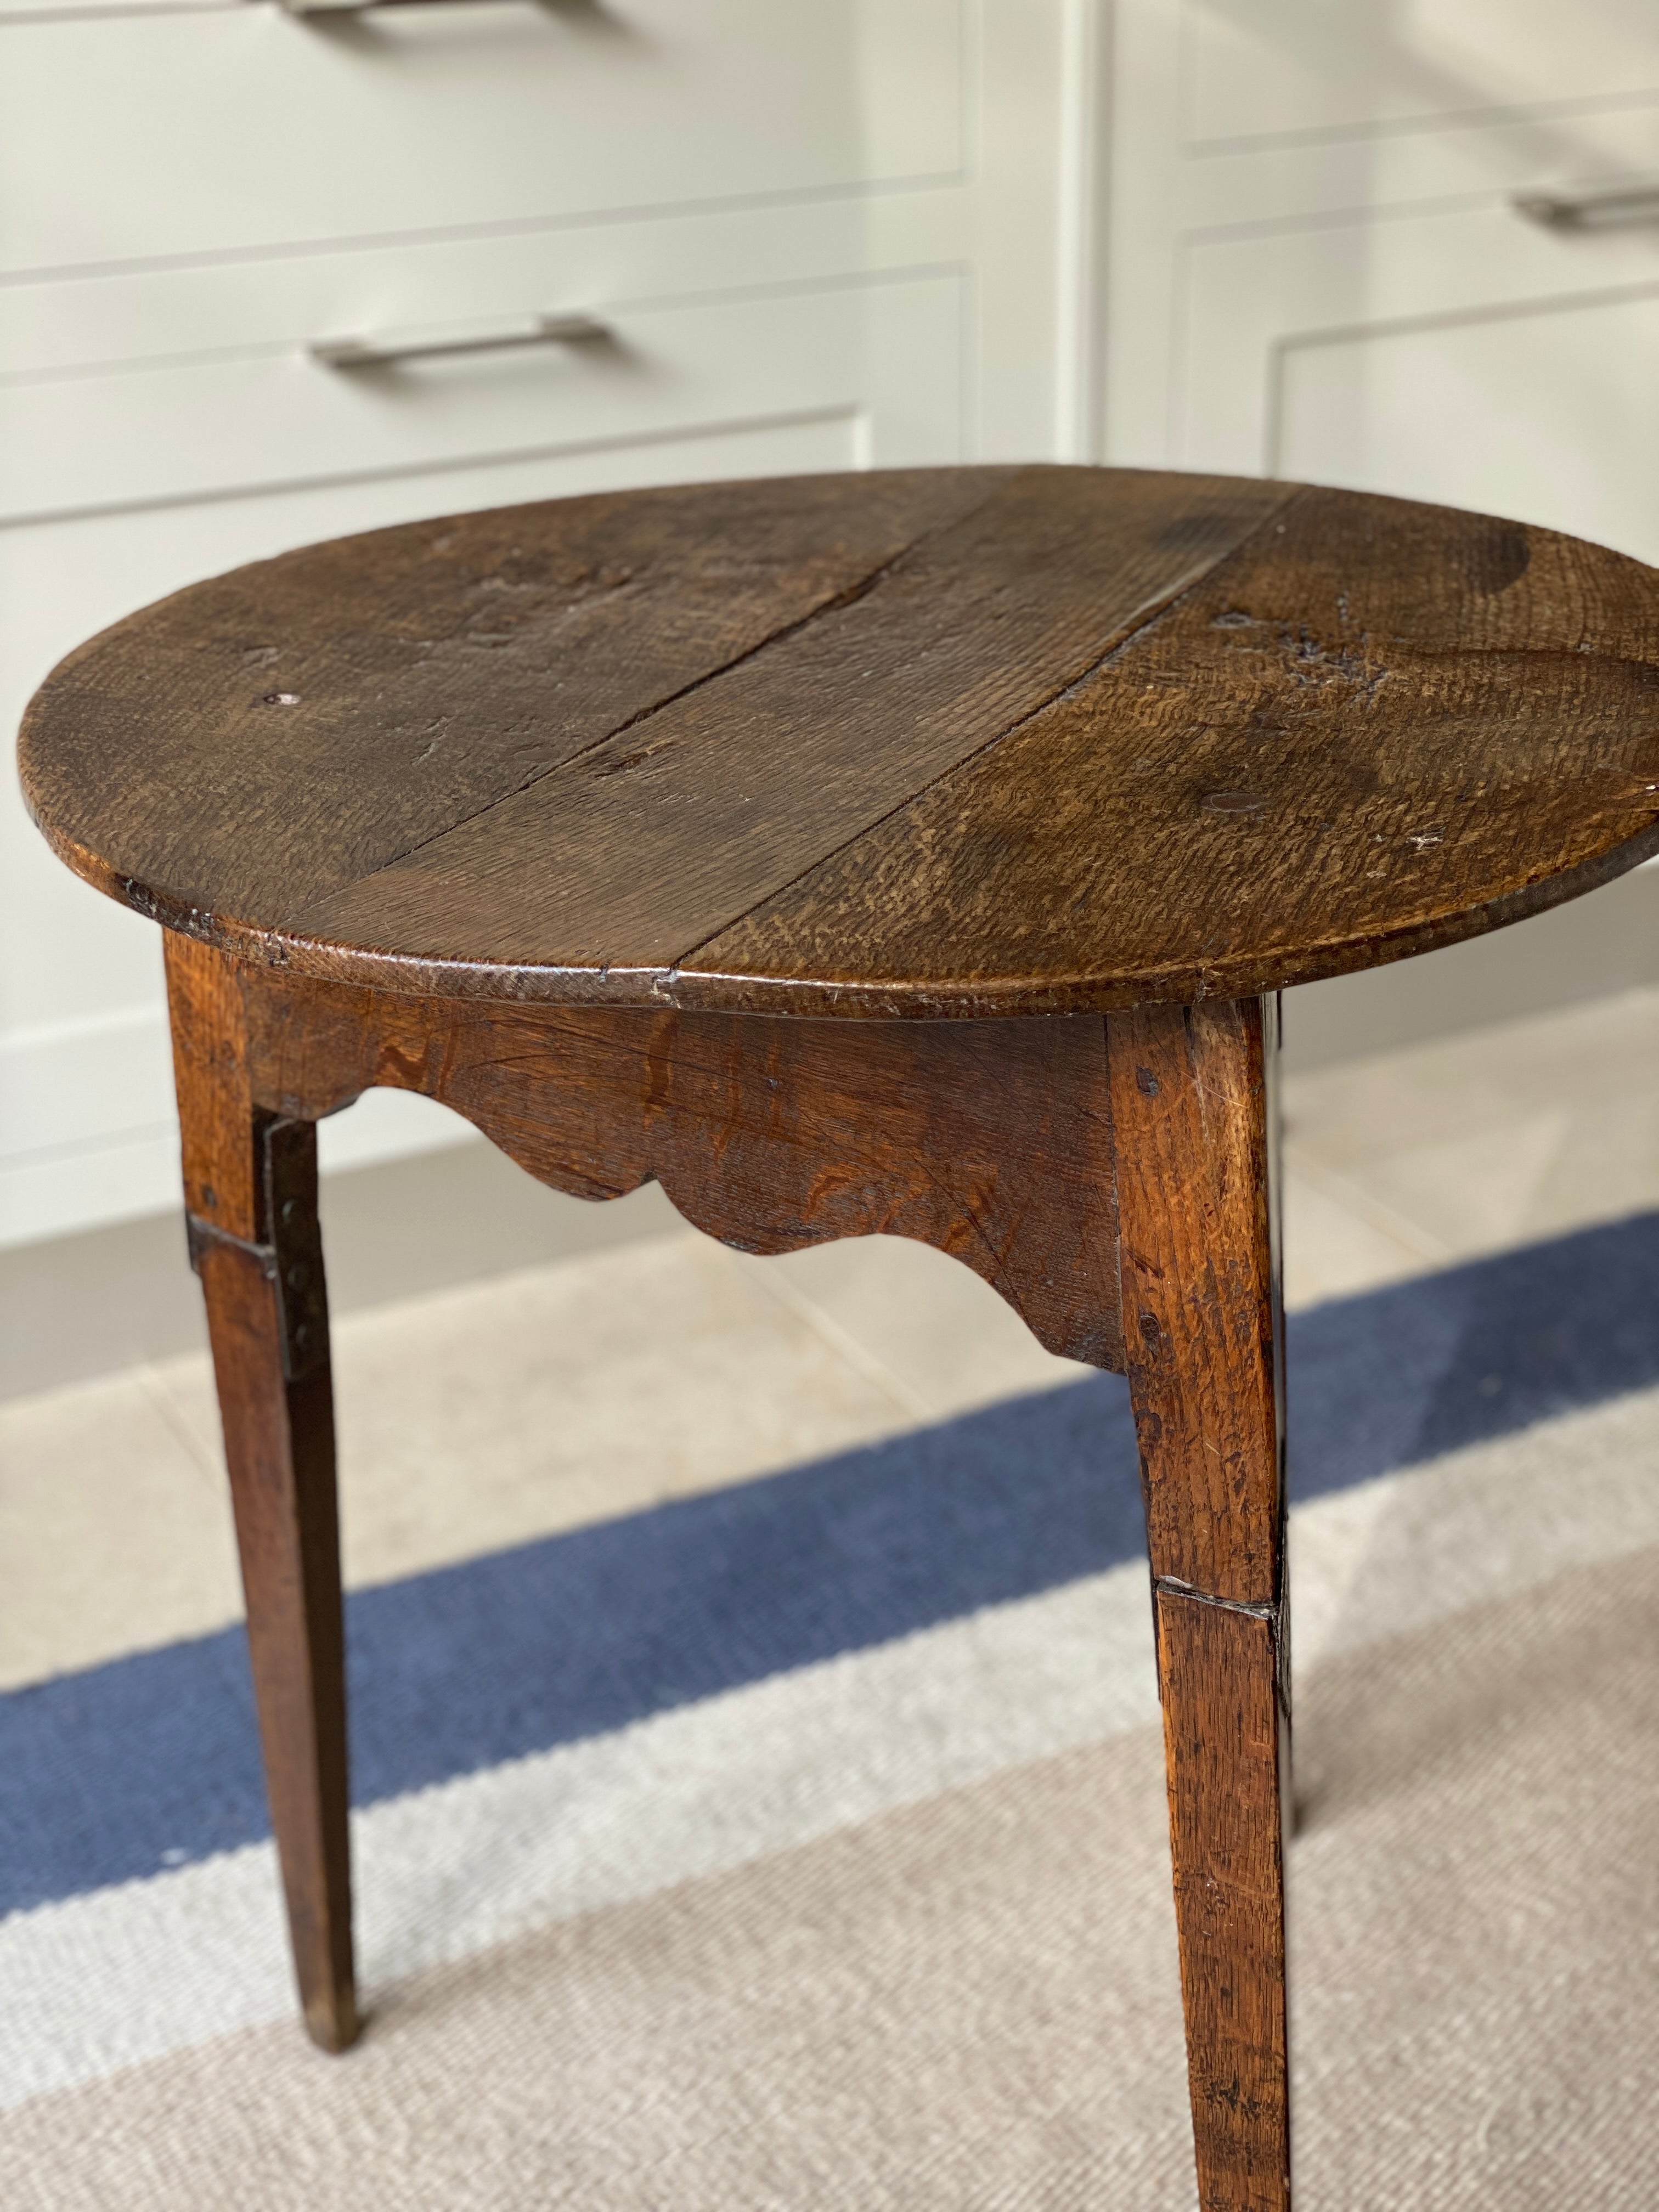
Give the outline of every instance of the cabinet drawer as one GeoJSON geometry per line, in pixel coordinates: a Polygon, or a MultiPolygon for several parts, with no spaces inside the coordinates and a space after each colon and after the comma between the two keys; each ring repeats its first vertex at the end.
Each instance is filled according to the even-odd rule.
{"type": "MultiPolygon", "coordinates": [[[[714,298],[596,306],[603,336],[580,341],[489,345],[551,304],[528,283],[488,319],[377,335],[437,350],[382,366],[331,368],[306,351],[306,332],[263,347],[0,386],[0,520],[204,499],[288,483],[343,481],[669,437],[732,424],[867,412],[874,391],[891,392],[883,444],[921,463],[957,459],[959,281],[949,273],[714,298]]],[[[390,288],[385,270],[363,271],[365,301],[390,288]]],[[[356,332],[375,337],[374,317],[366,313],[356,332]]]]}
{"type": "MultiPolygon", "coordinates": [[[[1290,365],[1315,350],[1358,344],[1358,364],[1372,337],[1429,326],[1486,323],[1504,330],[1516,364],[1502,404],[1494,398],[1486,435],[1504,437],[1506,412],[1522,399],[1529,374],[1538,380],[1537,400],[1557,398],[1595,416],[1594,381],[1552,396],[1545,350],[1532,353],[1542,316],[1659,291],[1650,233],[1637,227],[1579,232],[1545,228],[1525,219],[1504,201],[1337,222],[1261,234],[1189,240],[1179,254],[1176,359],[1170,381],[1170,458],[1178,466],[1297,474],[1302,448],[1285,414],[1290,365]]],[[[1650,384],[1659,362],[1648,358],[1639,317],[1621,343],[1635,345],[1650,384]]],[[[1455,493],[1425,489],[1413,482],[1412,495],[1457,501],[1455,493]]],[[[1597,459],[1598,471],[1620,469],[1614,452],[1597,459]]],[[[1516,500],[1475,502],[1515,512],[1516,500]]],[[[1434,404],[1424,391],[1425,434],[1434,404]]]]}
{"type": "MultiPolygon", "coordinates": [[[[1611,103],[1659,90],[1659,19],[1649,0],[1581,0],[1567,9],[1553,0],[1344,0],[1339,5],[1308,5],[1305,0],[1267,0],[1267,4],[1216,6],[1212,0],[1181,0],[1182,136],[1188,144],[1210,146],[1302,133],[1372,132],[1583,101],[1611,103]]],[[[1575,118],[1546,112],[1533,124],[1540,161],[1571,157],[1575,118]]]]}
{"type": "Polygon", "coordinates": [[[895,193],[876,204],[837,197],[805,204],[765,204],[717,212],[514,230],[405,244],[70,275],[5,286],[0,319],[0,386],[64,374],[166,365],[191,356],[292,350],[306,338],[392,325],[477,320],[526,308],[591,308],[597,303],[814,289],[862,276],[966,265],[977,245],[967,193],[947,187],[895,193]]]}
{"type": "Polygon", "coordinates": [[[1650,562],[1659,562],[1659,450],[1651,394],[1659,374],[1659,289],[1649,236],[1638,228],[1578,233],[1540,228],[1501,204],[1191,245],[1187,252],[1173,456],[1185,466],[1274,474],[1497,512],[1607,543],[1650,562]]]}
{"type": "Polygon", "coordinates": [[[953,174],[961,165],[961,0],[612,0],[561,8],[526,0],[470,0],[304,19],[259,1],[219,10],[0,22],[0,270],[41,272],[400,235],[457,234],[473,226],[584,219],[757,197],[845,191],[868,182],[953,174]]]}
{"type": "Polygon", "coordinates": [[[1279,440],[1284,473],[1504,514],[1605,543],[1651,563],[1659,562],[1659,434],[1652,399],[1659,373],[1659,285],[1644,294],[1520,306],[1509,315],[1482,314],[1361,331],[1286,349],[1279,367],[1279,440]]]}
{"type": "Polygon", "coordinates": [[[1571,130],[1545,130],[1526,117],[1330,137],[1310,136],[1285,142],[1242,140],[1222,149],[1188,150],[1178,161],[1170,198],[1178,231],[1237,230],[1247,225],[1346,217],[1360,210],[1417,212],[1424,204],[1487,194],[1595,193],[1659,181],[1659,90],[1645,100],[1610,112],[1577,116],[1571,130]]]}

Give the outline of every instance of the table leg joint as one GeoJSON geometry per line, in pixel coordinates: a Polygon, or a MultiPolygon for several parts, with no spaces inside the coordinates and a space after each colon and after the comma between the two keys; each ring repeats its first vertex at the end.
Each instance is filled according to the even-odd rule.
{"type": "Polygon", "coordinates": [[[253,1261],[275,1291],[284,1378],[290,1382],[301,1381],[328,1363],[329,1346],[325,1285],[317,1215],[314,1128],[307,1122],[276,1119],[264,1121],[258,1130],[259,1224],[267,1233],[258,1240],[240,1237],[187,1209],[187,1243],[191,1267],[200,1277],[204,1254],[212,1249],[234,1249],[253,1261]]]}
{"type": "Polygon", "coordinates": [[[1281,1601],[1249,1601],[1225,1597],[1202,1590],[1173,1576],[1155,1575],[1153,1578],[1155,1591],[1176,1595],[1198,1603],[1249,1616],[1277,1626],[1281,1613],[1281,1601]]]}

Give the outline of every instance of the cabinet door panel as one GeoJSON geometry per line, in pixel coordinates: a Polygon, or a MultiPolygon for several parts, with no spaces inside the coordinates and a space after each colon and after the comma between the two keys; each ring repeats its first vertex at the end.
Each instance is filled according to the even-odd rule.
{"type": "Polygon", "coordinates": [[[1553,0],[1184,0],[1182,15],[1183,136],[1191,143],[1259,138],[1304,131],[1347,131],[1575,100],[1620,100],[1659,87],[1659,16],[1647,0],[1580,0],[1569,10],[1553,0]]]}
{"type": "MultiPolygon", "coordinates": [[[[902,441],[920,459],[957,457],[957,377],[934,381],[933,364],[954,352],[959,309],[957,280],[946,275],[907,281],[866,282],[742,298],[602,309],[605,339],[462,351],[363,369],[329,367],[294,343],[0,386],[0,521],[220,496],[289,483],[358,478],[672,436],[742,422],[857,413],[875,377],[908,412],[902,441]],[[897,345],[914,351],[920,374],[913,380],[883,373],[876,356],[897,345]]],[[[534,293],[509,302],[484,333],[527,319],[538,304],[534,293]]],[[[469,323],[420,337],[466,342],[480,333],[469,323]]]]}
{"type": "Polygon", "coordinates": [[[1649,304],[1659,289],[1659,235],[1638,230],[1581,234],[1544,231],[1490,202],[1442,213],[1326,224],[1259,236],[1193,241],[1180,257],[1175,368],[1170,385],[1170,451],[1183,465],[1297,477],[1495,509],[1604,539],[1650,559],[1659,553],[1638,488],[1659,358],[1659,332],[1649,304]]]}
{"type": "Polygon", "coordinates": [[[1497,512],[1583,535],[1659,564],[1659,413],[1654,400],[1659,363],[1659,286],[1647,296],[1529,309],[1403,331],[1378,331],[1287,349],[1280,369],[1281,470],[1287,475],[1497,512]]]}
{"type": "Polygon", "coordinates": [[[0,270],[38,271],[460,230],[477,225],[575,219],[759,196],[821,192],[957,172],[961,161],[961,0],[829,0],[786,8],[774,0],[612,0],[605,7],[545,7],[521,0],[475,1],[301,20],[264,1],[223,9],[0,23],[0,270]]]}

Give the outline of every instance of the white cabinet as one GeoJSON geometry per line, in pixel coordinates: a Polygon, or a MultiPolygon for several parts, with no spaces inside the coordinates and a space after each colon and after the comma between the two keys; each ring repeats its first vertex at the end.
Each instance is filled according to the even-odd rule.
{"type": "MultiPolygon", "coordinates": [[[[592,0],[580,7],[471,0],[301,21],[268,1],[0,3],[0,720],[13,729],[27,694],[64,651],[137,605],[207,574],[314,538],[472,507],[632,483],[1077,453],[1087,372],[1091,253],[1075,210],[1097,110],[1079,0],[592,0]],[[392,335],[466,341],[574,311],[604,326],[600,339],[442,354],[371,369],[330,368],[309,350],[318,339],[392,335]]],[[[9,785],[0,816],[0,1243],[40,1237],[176,1203],[177,1166],[155,931],[76,882],[50,857],[9,785]]],[[[370,1158],[430,1142],[443,1123],[425,1102],[381,1094],[326,1133],[325,1158],[370,1158]]]]}
{"type": "Polygon", "coordinates": [[[960,452],[961,280],[955,272],[812,286],[771,285],[725,296],[614,301],[589,294],[577,337],[495,346],[490,339],[532,330],[547,294],[546,252],[515,240],[496,276],[499,307],[493,315],[387,326],[375,323],[370,301],[405,288],[386,255],[366,256],[348,326],[415,356],[365,367],[331,367],[307,350],[304,331],[270,315],[271,337],[0,386],[0,520],[194,501],[307,482],[373,477],[650,440],[734,423],[863,416],[862,451],[913,461],[955,459],[960,452]]]}
{"type": "Polygon", "coordinates": [[[960,174],[963,158],[962,5],[951,0],[624,0],[563,9],[526,0],[474,0],[303,17],[246,2],[208,12],[157,8],[11,22],[0,76],[0,270],[36,272],[448,232],[513,222],[571,222],[748,198],[841,191],[960,174]]]}
{"type": "Polygon", "coordinates": [[[1589,0],[1572,11],[1520,0],[1123,0],[1119,10],[1105,445],[1112,458],[1298,477],[1482,507],[1586,534],[1659,562],[1659,453],[1653,397],[1659,364],[1659,14],[1646,0],[1589,0]],[[1516,209],[1516,198],[1546,193],[1577,200],[1649,188],[1618,223],[1544,227],[1516,209]]]}
{"type": "Polygon", "coordinates": [[[1533,110],[1534,128],[1572,127],[1566,105],[1613,101],[1659,88],[1659,25],[1649,0],[1577,0],[1570,9],[1555,0],[1185,0],[1179,16],[1182,131],[1185,143],[1199,146],[1296,136],[1409,129],[1518,109],[1533,110]]]}

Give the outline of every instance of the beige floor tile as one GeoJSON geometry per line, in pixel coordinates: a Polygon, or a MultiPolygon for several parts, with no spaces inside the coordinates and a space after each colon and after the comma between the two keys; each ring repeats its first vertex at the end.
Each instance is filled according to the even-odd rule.
{"type": "Polygon", "coordinates": [[[1015,1311],[983,1279],[955,1259],[908,1239],[872,1236],[767,1259],[732,1258],[769,1295],[784,1297],[852,1359],[892,1390],[922,1419],[939,1419],[1010,1396],[1066,1383],[1089,1370],[1046,1352],[1015,1311]]]}
{"type": "Polygon", "coordinates": [[[1637,1177],[1623,1172],[1631,1149],[1600,1115],[1583,1115],[1575,1122],[1559,1111],[1547,1111],[1495,1127],[1476,1126],[1455,1140],[1393,1152],[1349,1172],[1360,1191],[1423,1235],[1437,1237],[1451,1261],[1545,1237],[1632,1211],[1637,1177]]]}
{"type": "Polygon", "coordinates": [[[1457,1261],[1659,1205],[1659,993],[1644,991],[1291,1079],[1285,1085],[1288,1146],[1304,1166],[1323,1171],[1328,1195],[1340,1185],[1407,1239],[1457,1261]]]}
{"type": "Polygon", "coordinates": [[[0,1689],[218,1628],[240,1616],[240,1604],[233,1535],[222,1480],[184,1433],[148,1370],[137,1370],[0,1407],[0,1689]]]}
{"type": "Polygon", "coordinates": [[[1644,989],[1288,1078],[1284,1085],[1287,1116],[1302,1135],[1309,1121],[1317,1120],[1322,1146],[1336,1164],[1370,1156],[1378,1148],[1406,1148],[1456,1139],[1474,1116],[1492,1126],[1528,1119],[1541,1110],[1584,1111],[1616,1097],[1650,1097],[1659,1073],[1659,991],[1644,989]]]}
{"type": "Polygon", "coordinates": [[[1304,1165],[1287,1147],[1282,1194],[1284,1213],[1284,1285],[1286,1307],[1294,1310],[1354,1295],[1429,1272],[1445,1263],[1443,1255],[1425,1248],[1425,1241],[1366,1201],[1364,1194],[1311,1162],[1304,1165]]]}
{"type": "MultiPolygon", "coordinates": [[[[689,1231],[347,1318],[336,1333],[344,1555],[349,1582],[375,1583],[772,1471],[910,1427],[915,1412],[713,1245],[689,1231]]],[[[179,1361],[161,1371],[199,1433],[211,1434],[214,1417],[205,1361],[179,1361]]]]}

